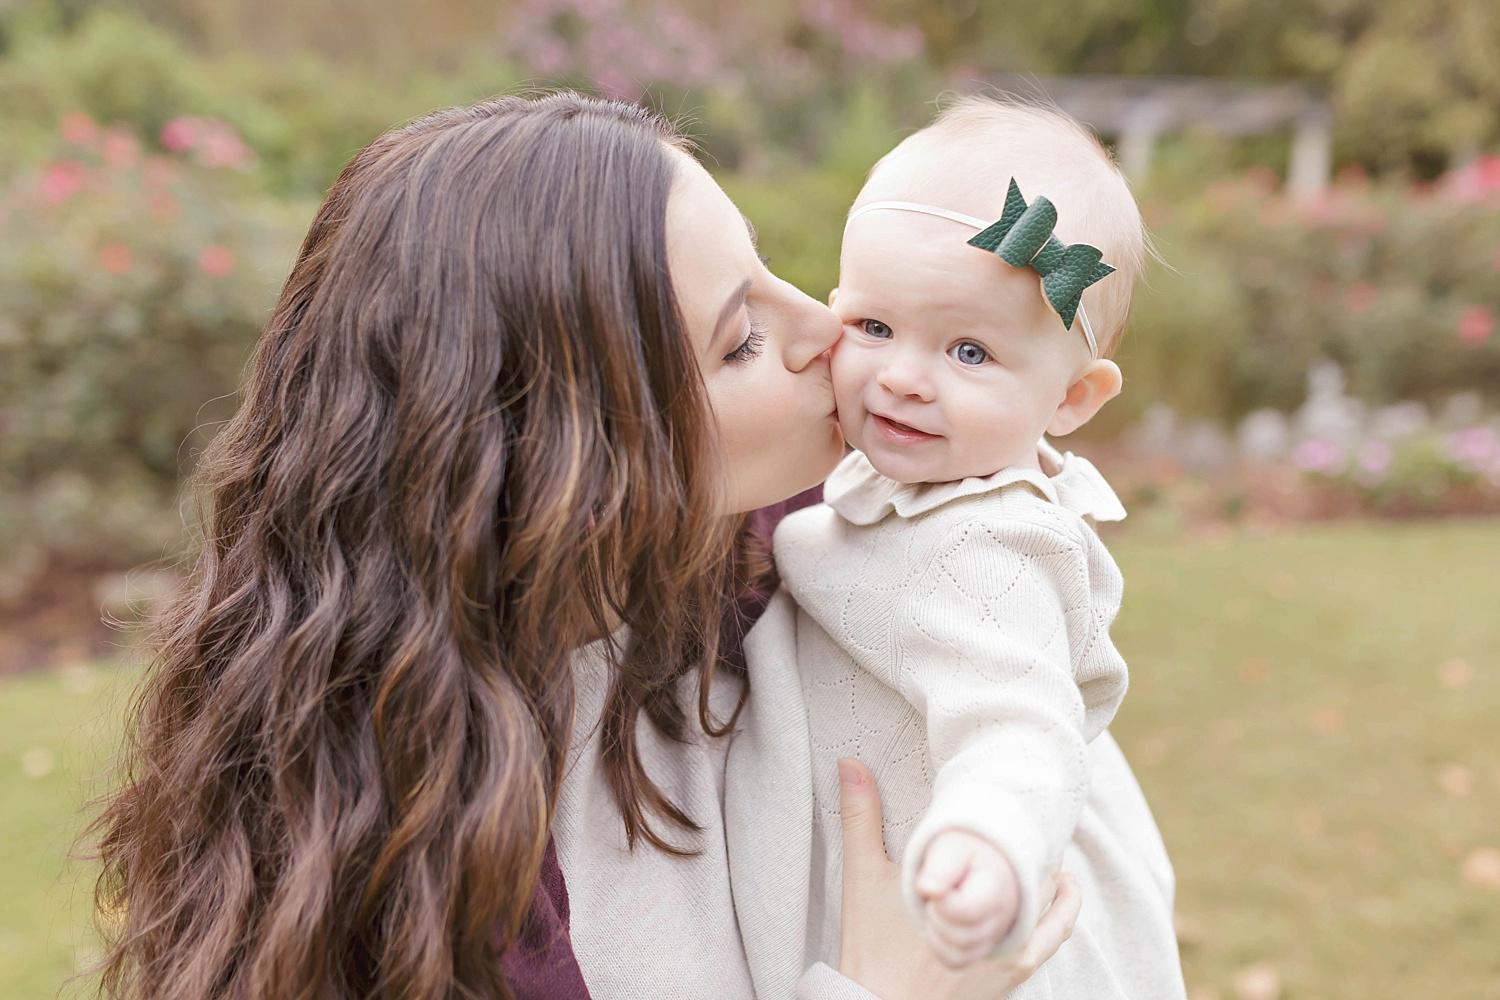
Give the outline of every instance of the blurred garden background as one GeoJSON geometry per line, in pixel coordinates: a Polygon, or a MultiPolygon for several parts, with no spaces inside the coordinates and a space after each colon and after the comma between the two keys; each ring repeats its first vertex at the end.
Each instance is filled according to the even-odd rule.
{"type": "Polygon", "coordinates": [[[1132,666],[1132,690],[1115,728],[1153,803],[1178,869],[1180,939],[1192,1000],[1500,997],[1500,361],[1500,6],[1492,0],[775,0],[726,8],[709,0],[295,0],[0,0],[0,997],[42,1000],[91,959],[87,863],[65,863],[87,794],[101,789],[132,680],[129,628],[172,581],[175,562],[192,545],[183,482],[215,427],[233,411],[240,372],[319,197],[351,154],[385,128],[436,107],[562,83],[647,102],[677,119],[758,231],[772,269],[819,298],[835,283],[841,219],[870,164],[931,113],[938,94],[994,87],[1056,97],[1120,149],[1165,264],[1152,269],[1119,355],[1128,388],[1077,444],[1115,480],[1133,517],[1109,538],[1128,579],[1117,639],[1132,666]]]}

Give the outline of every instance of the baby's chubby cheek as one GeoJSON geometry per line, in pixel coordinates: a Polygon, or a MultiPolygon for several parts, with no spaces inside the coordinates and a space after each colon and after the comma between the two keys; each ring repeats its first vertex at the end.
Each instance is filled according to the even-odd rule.
{"type": "Polygon", "coordinates": [[[859,363],[861,352],[855,347],[847,346],[847,331],[834,346],[830,354],[830,373],[834,395],[845,437],[851,445],[859,445],[850,437],[864,410],[863,395],[867,374],[859,363]]]}

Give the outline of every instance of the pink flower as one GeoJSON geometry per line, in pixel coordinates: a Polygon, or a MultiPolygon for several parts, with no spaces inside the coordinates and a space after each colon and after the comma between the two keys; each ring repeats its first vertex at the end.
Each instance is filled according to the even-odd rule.
{"type": "Polygon", "coordinates": [[[198,134],[197,119],[190,117],[177,117],[164,124],[160,132],[160,140],[163,147],[171,152],[182,152],[192,148],[196,144],[198,134]]]}
{"type": "Polygon", "coordinates": [[[255,154],[243,142],[231,126],[219,120],[183,115],[168,122],[161,129],[160,140],[164,148],[173,152],[194,151],[197,160],[202,166],[248,169],[255,164],[255,154]]]}
{"type": "Polygon", "coordinates": [[[106,164],[113,169],[122,170],[135,166],[139,159],[140,147],[134,136],[116,129],[109,129],[104,132],[103,155],[106,164]]]}
{"type": "Polygon", "coordinates": [[[1500,443],[1494,430],[1487,426],[1477,426],[1456,431],[1449,436],[1448,443],[1449,451],[1456,460],[1471,463],[1476,465],[1495,454],[1500,443]]]}
{"type": "Polygon", "coordinates": [[[1479,201],[1500,190],[1500,156],[1481,156],[1449,173],[1444,179],[1446,189],[1461,201],[1479,201]]]}
{"type": "Polygon", "coordinates": [[[1280,182],[1277,174],[1271,168],[1261,165],[1257,165],[1247,170],[1243,176],[1243,180],[1253,193],[1262,197],[1271,195],[1277,188],[1280,182]]]}
{"type": "Polygon", "coordinates": [[[1341,460],[1340,450],[1331,443],[1320,439],[1309,439],[1299,444],[1293,454],[1294,461],[1299,468],[1308,472],[1330,472],[1341,460]]]}
{"type": "Polygon", "coordinates": [[[1369,179],[1368,174],[1364,168],[1357,164],[1347,164],[1336,171],[1333,181],[1336,186],[1361,189],[1369,186],[1369,179]]]}
{"type": "Polygon", "coordinates": [[[1489,338],[1495,328],[1495,317],[1493,311],[1487,306],[1477,305],[1468,309],[1460,316],[1457,333],[1461,343],[1467,346],[1476,346],[1489,338]]]}
{"type": "Polygon", "coordinates": [[[85,145],[93,141],[99,129],[91,117],[84,112],[75,110],[64,115],[61,121],[60,130],[65,140],[76,145],[85,145]]]}
{"type": "Polygon", "coordinates": [[[198,258],[198,263],[201,270],[212,277],[224,277],[231,273],[235,265],[235,259],[232,253],[226,248],[220,245],[210,245],[202,250],[198,258]]]}
{"type": "Polygon", "coordinates": [[[148,195],[147,202],[148,209],[153,217],[159,220],[168,221],[175,219],[178,213],[178,202],[172,195],[162,192],[155,192],[148,195]]]}
{"type": "Polygon", "coordinates": [[[119,243],[109,243],[102,247],[99,254],[99,263],[106,272],[116,275],[121,275],[129,271],[133,264],[133,254],[127,246],[119,243]]]}
{"type": "Polygon", "coordinates": [[[1393,455],[1390,445],[1383,441],[1376,440],[1365,443],[1359,450],[1357,457],[1357,468],[1353,477],[1358,483],[1368,489],[1378,486],[1390,465],[1393,455]]]}
{"type": "Polygon", "coordinates": [[[179,171],[178,165],[166,156],[154,155],[146,158],[144,165],[144,175],[148,186],[154,189],[163,189],[176,178],[179,171]]]}
{"type": "Polygon", "coordinates": [[[1372,283],[1361,281],[1350,285],[1344,291],[1344,303],[1346,310],[1352,314],[1359,315],[1369,312],[1376,304],[1378,297],[1378,291],[1372,283]]]}
{"type": "Polygon", "coordinates": [[[1239,190],[1231,183],[1221,181],[1210,186],[1205,193],[1205,201],[1211,212],[1217,215],[1225,214],[1235,207],[1239,199],[1239,190]]]}
{"type": "Polygon", "coordinates": [[[531,65],[534,70],[546,76],[554,76],[563,72],[568,64],[568,51],[565,45],[554,36],[550,36],[537,47],[531,58],[531,65]]]}
{"type": "Polygon", "coordinates": [[[1392,448],[1385,441],[1367,441],[1359,450],[1358,461],[1361,469],[1371,474],[1378,475],[1384,472],[1389,466],[1393,456],[1392,448]]]}
{"type": "Polygon", "coordinates": [[[87,170],[83,164],[76,160],[64,160],[50,166],[43,174],[40,184],[41,199],[47,204],[55,206],[60,205],[72,198],[84,185],[87,178],[87,170]]]}
{"type": "Polygon", "coordinates": [[[256,159],[254,152],[243,142],[235,131],[226,123],[209,120],[197,146],[198,160],[204,166],[247,170],[254,166],[256,159]]]}

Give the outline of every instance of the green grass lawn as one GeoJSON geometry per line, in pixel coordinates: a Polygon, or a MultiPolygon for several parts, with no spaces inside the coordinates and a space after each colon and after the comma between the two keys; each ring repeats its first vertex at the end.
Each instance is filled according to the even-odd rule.
{"type": "MultiPolygon", "coordinates": [[[[1154,539],[1137,535],[1111,542],[1127,579],[1127,601],[1115,634],[1132,668],[1132,689],[1114,729],[1149,794],[1177,867],[1185,965],[1193,998],[1270,1000],[1278,982],[1282,1000],[1500,1000],[1500,863],[1500,804],[1500,546],[1500,522],[1305,527],[1274,534],[1154,539]]],[[[0,999],[44,1000],[90,951],[86,869],[64,870],[83,789],[95,790],[124,699],[106,668],[6,679],[0,688],[0,999]]]]}
{"type": "Polygon", "coordinates": [[[1131,666],[1132,687],[1114,729],[1148,794],[1175,862],[1185,969],[1193,997],[1255,997],[1253,980],[1273,971],[1285,997],[1318,1000],[1388,998],[1500,998],[1500,862],[1500,846],[1500,523],[1449,522],[1419,525],[1366,525],[1302,528],[1272,535],[1116,544],[1128,595],[1114,636],[1131,666]]]}
{"type": "MultiPolygon", "coordinates": [[[[90,865],[68,860],[82,823],[82,802],[99,792],[105,764],[113,752],[128,691],[122,680],[133,675],[100,665],[77,666],[61,671],[0,679],[0,998],[7,1000],[46,1000],[58,995],[67,976],[91,963],[97,954],[89,928],[92,886],[90,865]]],[[[84,994],[83,983],[74,983],[67,995],[84,994]]]]}

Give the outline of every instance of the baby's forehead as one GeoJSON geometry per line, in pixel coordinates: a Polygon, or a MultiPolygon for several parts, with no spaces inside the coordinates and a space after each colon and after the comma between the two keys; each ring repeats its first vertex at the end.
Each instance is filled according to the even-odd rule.
{"type": "Polygon", "coordinates": [[[973,144],[928,139],[903,143],[881,160],[860,192],[854,206],[883,201],[910,202],[939,206],[948,210],[992,221],[1003,212],[1009,179],[1030,172],[1016,157],[1004,155],[1000,149],[977,147],[973,144]]]}
{"type": "Polygon", "coordinates": [[[999,262],[966,241],[974,235],[973,229],[946,219],[895,210],[875,210],[851,219],[845,231],[841,263],[841,287],[868,284],[867,292],[877,289],[923,289],[935,297],[967,293],[981,294],[999,280],[999,262]]]}
{"type": "Polygon", "coordinates": [[[1009,267],[992,254],[967,242],[978,230],[944,218],[891,209],[875,209],[852,218],[846,228],[840,278],[840,301],[853,311],[886,310],[905,319],[941,317],[966,324],[984,323],[1001,313],[1022,321],[1034,319],[1046,308],[1035,273],[1009,267]]]}

